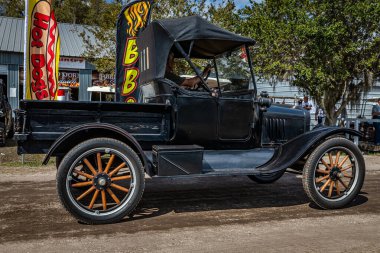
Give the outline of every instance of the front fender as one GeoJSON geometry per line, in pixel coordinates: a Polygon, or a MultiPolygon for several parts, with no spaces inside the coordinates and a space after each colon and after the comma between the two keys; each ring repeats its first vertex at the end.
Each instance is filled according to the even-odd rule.
{"type": "Polygon", "coordinates": [[[322,141],[332,136],[340,134],[347,134],[357,136],[362,136],[362,134],[355,130],[347,128],[329,127],[325,127],[321,128],[318,128],[311,131],[298,136],[290,140],[277,148],[275,153],[273,157],[270,161],[263,165],[257,168],[258,174],[269,174],[278,172],[286,169],[290,167],[302,158],[306,156],[322,141]]]}
{"type": "Polygon", "coordinates": [[[114,125],[103,123],[92,123],[88,124],[84,124],[73,128],[69,130],[59,137],[52,145],[44,158],[43,163],[45,166],[49,161],[51,156],[58,153],[67,152],[72,148],[78,144],[84,141],[92,138],[105,137],[112,137],[125,142],[129,145],[134,149],[141,159],[147,173],[150,174],[152,173],[147,158],[140,145],[134,137],[126,131],[114,125]]]}

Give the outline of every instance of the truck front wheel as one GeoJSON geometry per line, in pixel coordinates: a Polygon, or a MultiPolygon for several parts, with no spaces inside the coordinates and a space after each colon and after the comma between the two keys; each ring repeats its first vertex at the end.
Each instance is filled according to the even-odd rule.
{"type": "Polygon", "coordinates": [[[98,138],[86,141],[78,145],[68,152],[59,165],[57,175],[57,188],[60,199],[67,211],[80,221],[87,224],[101,224],[118,222],[133,211],[139,202],[142,196],[145,184],[143,166],[137,154],[128,146],[124,143],[117,140],[106,138],[98,138]]]}
{"type": "Polygon", "coordinates": [[[363,184],[365,173],[365,165],[363,156],[357,146],[349,140],[342,138],[332,138],[319,145],[310,155],[305,165],[303,173],[303,187],[309,198],[320,207],[324,209],[331,209],[342,208],[353,200],[359,193],[363,184]]]}

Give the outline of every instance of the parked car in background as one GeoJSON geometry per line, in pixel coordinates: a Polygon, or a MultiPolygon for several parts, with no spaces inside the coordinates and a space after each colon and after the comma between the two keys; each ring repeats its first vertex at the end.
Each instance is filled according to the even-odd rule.
{"type": "Polygon", "coordinates": [[[6,87],[4,83],[0,82],[0,146],[1,146],[5,145],[7,137],[8,138],[12,138],[14,133],[14,127],[12,114],[12,110],[8,100],[6,89],[6,87]]]}

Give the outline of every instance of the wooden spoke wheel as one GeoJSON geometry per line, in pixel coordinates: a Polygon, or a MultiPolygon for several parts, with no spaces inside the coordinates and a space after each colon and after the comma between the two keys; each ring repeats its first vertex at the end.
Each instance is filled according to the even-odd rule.
{"type": "Polygon", "coordinates": [[[105,138],[99,138],[84,142],[75,147],[64,157],[59,166],[57,177],[57,187],[62,203],[69,212],[82,222],[92,224],[110,223],[119,221],[133,210],[141,198],[144,187],[144,174],[143,167],[139,158],[135,152],[129,147],[123,143],[116,140],[105,138]]]}
{"type": "Polygon", "coordinates": [[[327,209],[343,207],[354,199],[360,191],[364,180],[365,164],[359,149],[349,140],[342,138],[334,138],[326,141],[316,148],[311,154],[306,162],[303,174],[303,183],[305,191],[312,201],[321,207],[327,209]]]}

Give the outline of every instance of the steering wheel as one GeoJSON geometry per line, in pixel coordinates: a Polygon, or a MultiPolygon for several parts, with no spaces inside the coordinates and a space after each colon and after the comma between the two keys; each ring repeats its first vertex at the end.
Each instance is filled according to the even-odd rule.
{"type": "Polygon", "coordinates": [[[205,84],[205,83],[209,77],[211,73],[211,68],[213,67],[209,64],[208,64],[205,69],[209,68],[210,70],[207,74],[205,78],[202,77],[202,78],[204,81],[205,82],[201,81],[199,84],[198,83],[196,88],[192,89],[193,91],[197,91],[201,88],[202,88],[208,92],[211,92],[210,88],[205,84]]]}
{"type": "Polygon", "coordinates": [[[206,66],[206,70],[208,67],[210,70],[210,72],[209,70],[205,78],[204,79],[206,82],[209,77],[211,73],[211,70],[212,66],[209,64],[206,66]]]}
{"type": "MultiPolygon", "coordinates": [[[[193,91],[200,91],[202,88],[204,92],[205,91],[211,92],[211,91],[207,85],[205,85],[202,81],[198,84],[197,84],[195,88],[188,88],[188,90],[193,91]]],[[[202,78],[206,82],[209,77],[211,73],[211,66],[212,67],[209,63],[205,68],[205,69],[209,68],[210,70],[207,74],[206,77],[202,78]]]]}

